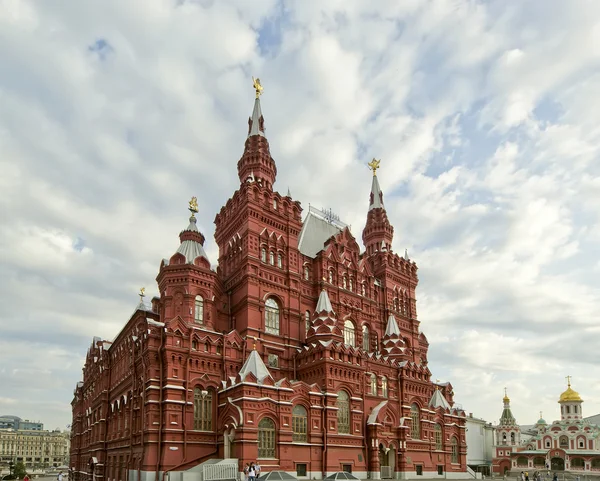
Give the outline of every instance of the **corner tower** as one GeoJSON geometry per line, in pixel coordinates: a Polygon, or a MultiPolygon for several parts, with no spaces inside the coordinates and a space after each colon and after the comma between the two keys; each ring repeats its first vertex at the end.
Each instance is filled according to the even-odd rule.
{"type": "Polygon", "coordinates": [[[571,422],[576,421],[580,421],[582,418],[582,406],[583,400],[578,393],[571,388],[571,376],[567,376],[568,387],[560,396],[558,403],[561,405],[561,421],[571,422]]]}
{"type": "Polygon", "coordinates": [[[512,413],[510,406],[510,399],[507,395],[507,391],[505,387],[505,394],[503,398],[503,409],[499,423],[496,431],[497,439],[497,445],[507,445],[518,446],[520,443],[520,428],[516,421],[516,420],[512,413]]]}

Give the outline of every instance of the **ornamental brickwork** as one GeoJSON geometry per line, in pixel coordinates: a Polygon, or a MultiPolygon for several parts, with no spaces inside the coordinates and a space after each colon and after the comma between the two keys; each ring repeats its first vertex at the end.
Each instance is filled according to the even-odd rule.
{"type": "Polygon", "coordinates": [[[160,294],[148,305],[142,300],[117,337],[111,342],[95,338],[87,353],[82,377],[73,394],[71,466],[75,480],[161,480],[211,459],[237,459],[240,471],[246,462],[259,461],[264,471],[283,470],[299,477],[319,479],[335,471],[349,470],[359,477],[464,477],[466,470],[465,414],[454,402],[451,383],[433,384],[427,360],[428,344],[417,317],[416,290],[418,280],[416,263],[392,251],[393,228],[388,219],[375,169],[363,240],[368,250],[363,252],[348,227],[330,215],[310,208],[303,222],[301,203],[273,190],[277,172],[264,131],[260,99],[256,98],[244,151],[238,163],[240,186],[215,217],[215,239],[219,249],[218,266],[213,270],[204,250],[204,236],[197,230],[194,206],[188,227],[180,235],[180,245],[175,254],[161,262],[156,280],[160,294]]]}

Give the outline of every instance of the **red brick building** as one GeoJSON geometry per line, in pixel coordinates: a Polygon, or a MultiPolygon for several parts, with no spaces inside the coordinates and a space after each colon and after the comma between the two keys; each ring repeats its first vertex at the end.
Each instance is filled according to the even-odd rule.
{"type": "Polygon", "coordinates": [[[211,458],[236,458],[240,466],[258,459],[264,471],[285,470],[301,478],[320,478],[335,471],[350,470],[360,478],[464,477],[466,470],[465,413],[454,405],[452,385],[432,383],[427,361],[428,341],[421,329],[416,310],[417,265],[392,251],[393,228],[388,219],[376,173],[377,164],[373,164],[372,186],[363,235],[364,253],[348,228],[330,215],[310,208],[303,223],[300,203],[273,190],[277,169],[266,139],[260,101],[257,95],[242,156],[237,164],[240,186],[216,216],[215,238],[219,248],[218,267],[213,271],[204,249],[204,236],[197,230],[195,199],[190,204],[190,225],[180,233],[180,246],[174,254],[160,264],[157,279],[159,294],[148,307],[142,301],[114,341],[93,340],[73,400],[71,467],[75,479],[154,481],[179,474],[211,458]]]}

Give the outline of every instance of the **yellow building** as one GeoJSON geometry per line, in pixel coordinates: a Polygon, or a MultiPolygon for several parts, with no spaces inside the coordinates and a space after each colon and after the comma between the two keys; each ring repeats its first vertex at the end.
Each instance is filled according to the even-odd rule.
{"type": "Polygon", "coordinates": [[[16,462],[22,461],[28,470],[41,469],[68,465],[68,461],[70,446],[70,439],[69,434],[58,431],[47,431],[0,429],[0,470],[5,471],[11,461],[16,462]]]}

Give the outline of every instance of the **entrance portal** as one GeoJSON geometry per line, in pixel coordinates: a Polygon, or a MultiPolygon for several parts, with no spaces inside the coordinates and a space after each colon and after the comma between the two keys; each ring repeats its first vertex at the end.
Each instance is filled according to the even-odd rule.
{"type": "Polygon", "coordinates": [[[556,471],[564,471],[565,467],[565,462],[563,458],[560,458],[556,457],[551,459],[551,470],[556,471]]]}

